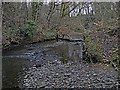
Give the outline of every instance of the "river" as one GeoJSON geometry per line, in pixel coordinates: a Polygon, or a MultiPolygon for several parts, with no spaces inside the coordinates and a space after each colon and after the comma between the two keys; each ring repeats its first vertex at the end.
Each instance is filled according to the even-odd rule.
{"type": "Polygon", "coordinates": [[[45,42],[32,44],[17,46],[7,50],[3,50],[2,67],[3,67],[2,78],[3,88],[8,88],[19,87],[20,82],[23,77],[25,73],[29,68],[34,66],[39,67],[43,66],[49,62],[52,62],[56,60],[59,60],[59,63],[64,64],[68,62],[72,62],[76,60],[80,60],[78,61],[82,62],[82,43],[80,42],[74,42],[58,41],[59,42],[53,41],[47,41],[45,42]]]}

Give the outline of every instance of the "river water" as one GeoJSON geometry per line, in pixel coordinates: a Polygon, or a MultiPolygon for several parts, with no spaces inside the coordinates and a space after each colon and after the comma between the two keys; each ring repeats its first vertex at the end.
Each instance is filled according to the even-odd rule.
{"type": "Polygon", "coordinates": [[[3,88],[8,88],[19,87],[19,83],[20,79],[22,79],[23,76],[25,71],[27,71],[30,67],[37,66],[35,67],[40,67],[44,65],[49,62],[52,62],[56,60],[59,60],[59,63],[63,64],[69,62],[73,62],[77,60],[78,61],[82,62],[82,43],[80,42],[74,42],[58,41],[59,42],[53,41],[46,41],[46,42],[31,44],[19,46],[17,46],[8,50],[3,51],[2,66],[3,67],[2,78],[3,88]]]}

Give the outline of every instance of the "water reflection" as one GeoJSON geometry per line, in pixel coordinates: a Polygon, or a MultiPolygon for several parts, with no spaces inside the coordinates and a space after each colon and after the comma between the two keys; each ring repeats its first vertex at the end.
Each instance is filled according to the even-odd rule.
{"type": "Polygon", "coordinates": [[[55,50],[58,55],[60,60],[61,60],[62,63],[68,63],[66,62],[71,61],[80,60],[78,61],[82,62],[82,43],[80,42],[69,42],[65,43],[65,44],[54,47],[53,46],[53,50],[55,50]]]}
{"type": "Polygon", "coordinates": [[[40,43],[32,44],[22,47],[17,47],[12,50],[8,51],[3,53],[3,58],[2,62],[3,70],[2,69],[3,73],[2,81],[3,83],[3,88],[17,87],[19,84],[19,79],[25,71],[34,65],[36,65],[40,66],[44,65],[49,62],[52,62],[56,60],[61,60],[59,61],[63,64],[70,62],[68,61],[82,60],[82,44],[79,42],[64,42],[60,41],[58,42],[54,41],[50,42],[40,43]]]}
{"type": "Polygon", "coordinates": [[[3,68],[2,73],[2,82],[3,88],[6,88],[17,87],[19,83],[18,81],[20,80],[18,80],[20,75],[22,75],[22,72],[24,72],[24,68],[26,67],[30,67],[30,65],[31,65],[29,61],[22,58],[14,58],[16,57],[12,58],[8,58],[6,57],[4,58],[3,56],[2,63],[2,70],[3,68]]]}
{"type": "Polygon", "coordinates": [[[81,59],[82,61],[82,43],[80,42],[72,42],[67,46],[69,47],[68,51],[69,51],[68,55],[70,55],[68,56],[74,59],[72,60],[78,60],[82,62],[81,59]]]}

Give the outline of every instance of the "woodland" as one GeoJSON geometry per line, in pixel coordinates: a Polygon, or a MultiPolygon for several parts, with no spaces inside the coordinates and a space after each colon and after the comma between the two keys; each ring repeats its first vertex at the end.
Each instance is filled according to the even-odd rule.
{"type": "MultiPolygon", "coordinates": [[[[2,9],[2,49],[7,52],[9,51],[17,45],[18,46],[27,45],[37,43],[43,43],[47,41],[56,40],[57,40],[59,35],[63,37],[70,34],[75,33],[81,33],[83,36],[83,60],[93,65],[100,64],[98,65],[93,68],[97,68],[101,65],[100,67],[104,67],[104,65],[108,65],[112,67],[115,71],[116,72],[118,72],[118,76],[117,78],[119,83],[119,66],[119,53],[118,55],[119,47],[119,41],[120,19],[120,2],[34,2],[30,1],[32,2],[2,2],[2,6],[1,11],[2,9]]],[[[50,87],[54,87],[56,88],[53,83],[53,86],[48,86],[48,88],[50,87]]],[[[38,87],[43,85],[43,87],[46,87],[42,84],[41,83],[38,87]]],[[[26,87],[29,88],[30,84],[29,83],[28,87],[26,83],[26,87]]],[[[42,69],[38,70],[42,73],[42,69]]],[[[46,68],[43,71],[47,72],[46,68]]],[[[31,72],[28,73],[32,73],[32,70],[31,72]]],[[[5,67],[4,65],[3,68],[5,67]]]]}

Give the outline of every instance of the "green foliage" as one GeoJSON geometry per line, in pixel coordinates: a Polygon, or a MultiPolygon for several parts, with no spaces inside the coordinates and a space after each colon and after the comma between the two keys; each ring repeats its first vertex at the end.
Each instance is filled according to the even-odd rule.
{"type": "Polygon", "coordinates": [[[97,57],[95,58],[99,61],[102,61],[103,57],[103,52],[102,48],[100,48],[99,44],[99,40],[97,38],[96,41],[91,40],[91,37],[87,36],[86,36],[85,40],[85,44],[87,49],[87,52],[91,54],[92,56],[97,57]]]}
{"type": "Polygon", "coordinates": [[[118,50],[114,50],[113,52],[112,50],[110,57],[110,61],[109,61],[112,66],[118,71],[119,63],[119,59],[118,50]]]}
{"type": "Polygon", "coordinates": [[[22,36],[27,38],[31,38],[36,30],[37,28],[36,23],[33,21],[27,21],[25,25],[17,30],[18,33],[22,36]]]}
{"type": "MultiPolygon", "coordinates": [[[[113,49],[107,51],[110,53],[106,53],[104,47],[103,45],[102,47],[102,40],[96,35],[95,31],[90,31],[92,32],[84,32],[85,38],[85,49],[87,53],[86,60],[89,60],[91,57],[92,62],[94,60],[93,57],[94,56],[97,61],[99,61],[103,63],[106,62],[104,63],[109,63],[111,65],[118,71],[119,65],[119,61],[118,50],[116,47],[113,51],[113,49]]],[[[109,36],[108,36],[109,38],[111,37],[109,36]]],[[[107,32],[106,30],[105,32],[107,32]]],[[[111,43],[113,43],[112,41],[111,43]]],[[[110,43],[109,45],[111,45],[110,43]]],[[[104,37],[103,38],[104,40],[104,37]]]]}
{"type": "Polygon", "coordinates": [[[35,22],[31,21],[28,21],[26,24],[24,29],[26,34],[31,37],[36,29],[36,25],[35,22]]]}
{"type": "Polygon", "coordinates": [[[118,54],[118,50],[114,50],[116,51],[112,51],[111,56],[112,58],[110,59],[114,60],[119,58],[118,54]]]}

